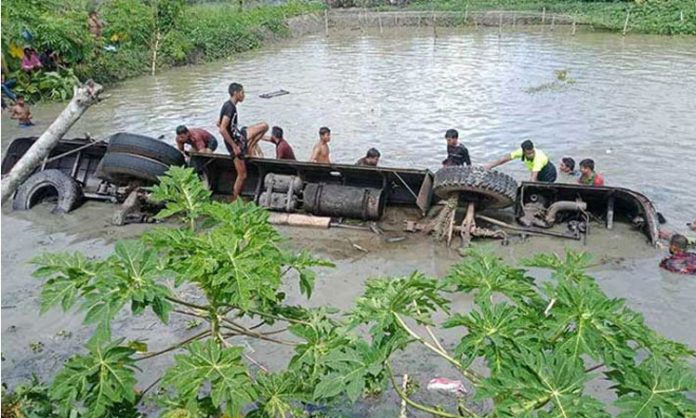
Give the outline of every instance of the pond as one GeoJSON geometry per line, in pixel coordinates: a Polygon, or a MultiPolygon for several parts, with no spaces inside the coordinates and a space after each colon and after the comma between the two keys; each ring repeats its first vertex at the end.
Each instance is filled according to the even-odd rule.
{"type": "MultiPolygon", "coordinates": [[[[289,40],[221,62],[164,71],[156,76],[130,80],[108,90],[108,99],[88,111],[67,136],[81,136],[85,131],[99,138],[121,130],[159,136],[173,144],[176,125],[183,124],[216,132],[215,123],[230,81],[243,83],[248,97],[239,107],[242,125],[262,120],[282,127],[298,158],[307,159],[322,125],[332,128],[331,160],[351,164],[372,147],[380,149],[383,165],[437,169],[445,156],[444,132],[451,127],[460,130],[460,141],[469,148],[474,164],[489,162],[518,147],[521,140],[530,139],[556,162],[562,157],[593,158],[608,185],[629,187],[648,195],[667,218],[669,228],[680,231],[696,214],[696,53],[694,39],[582,32],[572,36],[529,27],[499,35],[497,30],[438,29],[436,39],[431,29],[354,30],[289,40]],[[259,98],[260,94],[284,88],[291,94],[270,99],[259,98]]],[[[27,261],[39,250],[84,250],[91,254],[105,254],[114,237],[134,235],[143,229],[133,226],[118,231],[108,225],[110,209],[92,202],[68,216],[50,217],[44,210],[19,214],[4,210],[2,243],[3,309],[3,371],[11,379],[27,376],[34,365],[49,371],[78,341],[65,342],[54,354],[32,354],[27,348],[30,342],[42,338],[50,342],[61,329],[75,329],[77,335],[85,333],[78,317],[37,319],[37,285],[29,279],[27,261]]],[[[592,271],[610,295],[627,298],[631,306],[645,314],[648,322],[666,336],[696,347],[692,319],[696,298],[696,280],[670,275],[656,268],[662,253],[642,243],[626,245],[620,231],[595,238],[591,251],[614,260],[592,271]]],[[[365,277],[378,274],[405,274],[417,268],[432,274],[443,274],[456,257],[430,243],[400,244],[397,250],[362,242],[373,252],[359,259],[346,255],[356,237],[336,238],[329,233],[304,241],[298,232],[286,232],[299,242],[338,260],[338,269],[323,276],[316,293],[319,301],[349,308],[365,277]],[[355,277],[355,265],[364,277],[349,282],[345,276],[355,277]]],[[[63,107],[59,104],[34,106],[36,127],[21,130],[3,114],[2,144],[4,148],[13,137],[39,134],[63,107]]],[[[558,250],[564,247],[541,240],[536,247],[529,244],[502,251],[510,261],[540,250],[558,250]]],[[[529,175],[514,161],[501,169],[522,180],[529,175]]],[[[637,233],[630,240],[643,240],[637,233]]]]}

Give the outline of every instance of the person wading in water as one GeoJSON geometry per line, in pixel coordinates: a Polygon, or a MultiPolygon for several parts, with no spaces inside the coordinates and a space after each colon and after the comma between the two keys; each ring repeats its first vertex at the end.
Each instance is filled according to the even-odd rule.
{"type": "Polygon", "coordinates": [[[319,131],[319,141],[314,145],[310,159],[311,162],[331,164],[330,155],[329,143],[331,139],[331,130],[327,127],[321,127],[319,131]]]}
{"type": "Polygon", "coordinates": [[[547,182],[552,183],[556,181],[557,175],[556,168],[544,152],[535,148],[531,140],[526,140],[521,143],[521,148],[507,155],[492,163],[483,166],[487,169],[491,169],[515,159],[520,159],[527,167],[531,173],[530,181],[547,182]]]}
{"type": "Polygon", "coordinates": [[[222,106],[218,122],[219,130],[224,139],[224,143],[228,151],[233,158],[236,172],[236,177],[233,189],[232,201],[236,200],[241,194],[247,175],[246,165],[245,161],[247,157],[248,150],[252,150],[256,148],[258,141],[261,140],[268,130],[268,124],[264,122],[259,123],[246,127],[239,127],[238,118],[237,104],[243,102],[245,95],[244,90],[242,85],[238,83],[231,83],[228,88],[229,98],[222,106]]]}

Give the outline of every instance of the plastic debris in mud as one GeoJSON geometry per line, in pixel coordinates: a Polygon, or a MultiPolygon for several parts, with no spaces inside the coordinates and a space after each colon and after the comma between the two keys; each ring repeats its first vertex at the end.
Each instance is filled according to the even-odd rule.
{"type": "Polygon", "coordinates": [[[454,394],[458,396],[463,396],[469,393],[461,380],[453,380],[446,378],[440,377],[438,378],[434,378],[429,381],[427,385],[427,390],[432,391],[438,391],[450,393],[454,394]]]}

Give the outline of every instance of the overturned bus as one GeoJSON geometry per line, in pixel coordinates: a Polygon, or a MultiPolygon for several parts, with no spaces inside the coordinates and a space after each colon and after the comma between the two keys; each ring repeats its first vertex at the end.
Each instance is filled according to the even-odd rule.
{"type": "MultiPolygon", "coordinates": [[[[436,210],[451,209],[438,219],[444,223],[449,242],[453,233],[459,232],[464,240],[474,236],[502,236],[501,230],[518,230],[534,234],[559,235],[550,229],[560,222],[567,222],[577,239],[588,234],[590,222],[612,229],[614,222],[626,222],[642,232],[650,244],[658,242],[658,213],[650,200],[639,192],[619,187],[599,187],[556,183],[518,182],[502,172],[475,167],[446,167],[434,173],[428,170],[329,164],[259,158],[250,158],[247,162],[247,179],[241,196],[273,211],[334,218],[376,221],[381,219],[387,207],[413,207],[422,218],[436,210]],[[483,215],[481,210],[500,209],[513,208],[517,226],[495,219],[494,212],[483,215]],[[481,222],[494,228],[481,228],[481,222]]],[[[232,157],[220,154],[190,153],[186,156],[170,145],[154,138],[128,133],[118,133],[102,141],[80,138],[62,140],[19,188],[13,197],[12,206],[14,210],[26,210],[43,201],[55,202],[55,211],[70,212],[86,198],[131,205],[139,199],[148,199],[142,187],[152,185],[172,166],[188,166],[194,169],[216,198],[229,199],[236,176],[232,157]]],[[[7,174],[35,141],[35,137],[14,139],[5,152],[2,164],[2,174],[7,174]]],[[[421,220],[407,222],[407,230],[416,230],[419,221],[423,230],[431,232],[433,228],[423,227],[421,220]]]]}

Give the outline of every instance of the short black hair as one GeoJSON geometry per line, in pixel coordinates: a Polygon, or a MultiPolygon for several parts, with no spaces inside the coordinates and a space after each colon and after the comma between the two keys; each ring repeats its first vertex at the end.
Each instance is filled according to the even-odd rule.
{"type": "Polygon", "coordinates": [[[19,99],[23,99],[26,98],[22,95],[16,95],[16,98],[19,99]]]}
{"type": "Polygon", "coordinates": [[[679,234],[675,234],[671,237],[670,242],[670,246],[674,246],[681,250],[686,250],[688,245],[688,239],[683,235],[679,234]]]}
{"type": "Polygon", "coordinates": [[[563,157],[561,161],[565,166],[569,167],[570,170],[573,171],[575,167],[575,161],[573,158],[569,157],[563,157]]]}
{"type": "Polygon", "coordinates": [[[179,125],[176,129],[176,133],[177,135],[181,135],[189,132],[188,128],[184,125],[179,125]]]}
{"type": "Polygon", "coordinates": [[[329,128],[324,126],[319,129],[319,135],[322,136],[326,134],[331,132],[329,128]]]}
{"type": "Polygon", "coordinates": [[[234,82],[230,84],[228,88],[228,92],[230,96],[234,95],[236,92],[241,91],[243,90],[243,86],[241,84],[234,82]]]}
{"type": "Polygon", "coordinates": [[[283,129],[277,126],[273,126],[271,130],[271,135],[274,137],[279,138],[283,138],[283,129]]]}
{"type": "Polygon", "coordinates": [[[522,142],[521,145],[522,150],[526,151],[528,150],[532,150],[534,149],[534,145],[532,141],[530,140],[526,140],[522,142]]]}
{"type": "Polygon", "coordinates": [[[458,131],[455,129],[448,129],[445,134],[445,138],[450,139],[448,138],[453,138],[458,139],[458,131]]]}
{"type": "Polygon", "coordinates": [[[583,168],[588,168],[593,171],[594,171],[595,167],[595,162],[591,159],[582,159],[584,160],[580,161],[579,166],[583,168]]]}
{"type": "Polygon", "coordinates": [[[367,151],[366,156],[368,158],[377,158],[381,157],[381,155],[379,151],[375,148],[371,148],[367,151]]]}

